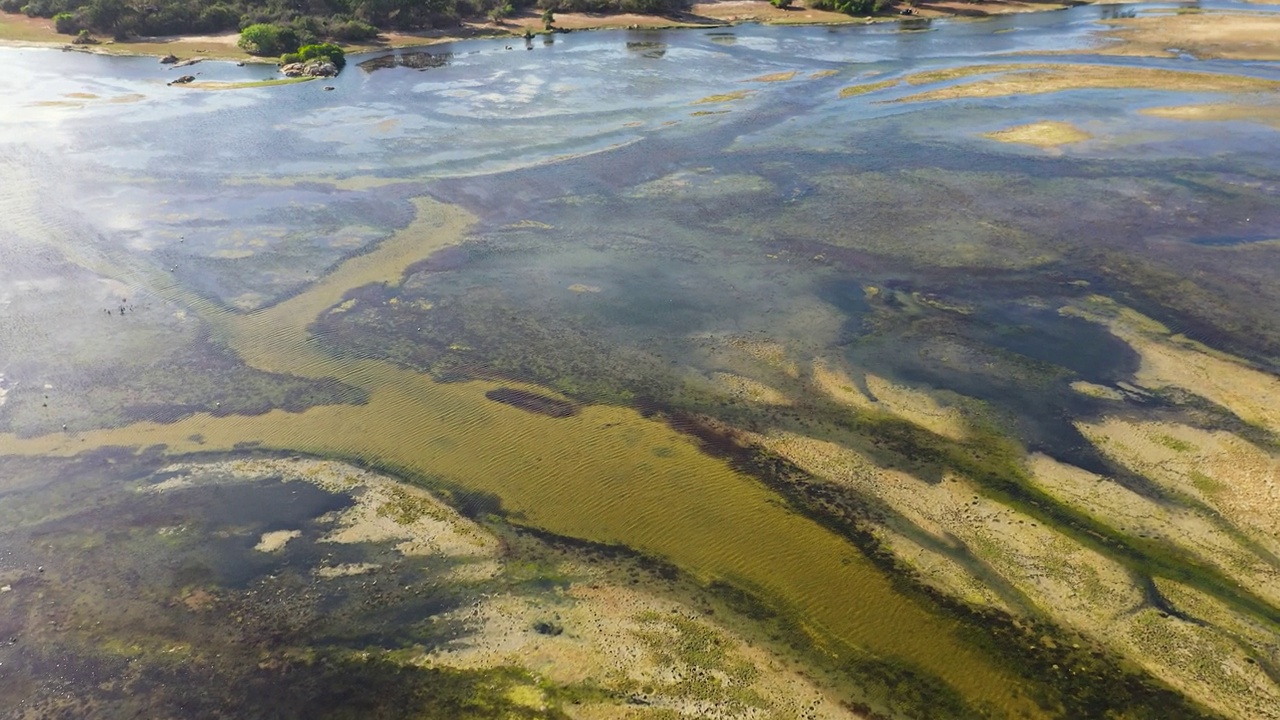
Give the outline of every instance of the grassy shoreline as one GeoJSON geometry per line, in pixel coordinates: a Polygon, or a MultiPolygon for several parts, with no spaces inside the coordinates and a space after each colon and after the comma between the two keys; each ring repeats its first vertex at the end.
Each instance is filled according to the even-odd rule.
{"type": "MultiPolygon", "coordinates": [[[[617,29],[655,30],[723,27],[743,24],[792,25],[834,25],[916,19],[962,18],[975,19],[1007,14],[1052,11],[1090,2],[1080,0],[1053,2],[993,0],[977,4],[951,0],[921,3],[910,17],[896,14],[908,4],[896,1],[883,16],[856,17],[834,12],[814,10],[798,4],[787,10],[777,9],[765,0],[715,0],[695,3],[686,11],[670,15],[575,13],[557,13],[555,24],[559,32],[617,29]]],[[[128,41],[103,40],[94,45],[72,45],[73,36],[56,33],[52,20],[0,12],[0,47],[47,47],[113,55],[198,57],[203,59],[269,63],[274,59],[251,56],[236,45],[237,33],[143,37],[128,41]]],[[[526,32],[545,34],[539,14],[527,9],[499,25],[472,18],[451,29],[381,33],[376,42],[343,44],[348,53],[373,52],[475,39],[520,37],[526,32]]]]}

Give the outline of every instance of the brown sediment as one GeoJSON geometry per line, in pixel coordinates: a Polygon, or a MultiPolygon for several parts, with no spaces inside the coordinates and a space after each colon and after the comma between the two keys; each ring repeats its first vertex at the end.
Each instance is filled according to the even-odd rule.
{"type": "Polygon", "coordinates": [[[1134,89],[1238,93],[1272,91],[1280,87],[1280,81],[1235,75],[1089,64],[994,64],[972,66],[943,71],[922,73],[904,78],[910,84],[925,84],[989,73],[995,77],[923,92],[897,99],[893,102],[912,102],[972,98],[1004,97],[1010,95],[1047,93],[1080,89],[1134,89]]]}
{"type": "Polygon", "coordinates": [[[1044,121],[1024,125],[1016,126],[997,131],[986,133],[982,136],[1002,142],[1024,144],[1044,148],[1056,148],[1066,144],[1075,143],[1090,139],[1092,136],[1069,123],[1057,121],[1044,121]]]}

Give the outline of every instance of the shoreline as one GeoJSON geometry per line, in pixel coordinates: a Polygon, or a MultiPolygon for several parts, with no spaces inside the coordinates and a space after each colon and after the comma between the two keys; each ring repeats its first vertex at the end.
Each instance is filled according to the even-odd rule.
{"type": "MultiPolygon", "coordinates": [[[[669,15],[578,13],[557,13],[553,33],[605,30],[662,30],[722,28],[748,24],[824,26],[944,19],[982,19],[1003,15],[1062,10],[1081,5],[1093,4],[1093,0],[990,0],[972,3],[965,0],[919,1],[910,16],[897,14],[910,6],[902,0],[895,0],[885,15],[851,16],[841,13],[811,9],[798,4],[787,10],[776,8],[765,0],[713,0],[693,3],[688,10],[669,15]]],[[[180,57],[274,65],[276,59],[250,55],[236,45],[240,33],[143,37],[128,41],[104,40],[92,45],[74,45],[71,36],[56,33],[50,18],[30,18],[21,14],[0,13],[0,47],[32,47],[98,54],[143,57],[159,57],[172,54],[180,57]]],[[[455,28],[417,31],[381,31],[378,42],[341,44],[348,54],[371,53],[479,39],[521,39],[526,31],[539,35],[548,35],[536,10],[527,9],[499,24],[472,19],[463,21],[455,28]]]]}

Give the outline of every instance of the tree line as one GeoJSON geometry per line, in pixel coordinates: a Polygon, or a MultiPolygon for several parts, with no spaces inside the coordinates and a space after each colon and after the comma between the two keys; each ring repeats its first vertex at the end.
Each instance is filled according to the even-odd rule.
{"type": "Polygon", "coordinates": [[[85,31],[122,40],[138,36],[196,34],[241,31],[256,25],[276,26],[287,41],[279,52],[295,52],[299,47],[325,40],[357,42],[375,37],[380,30],[413,30],[456,26],[464,18],[501,16],[529,6],[552,12],[624,12],[664,14],[683,9],[689,0],[0,0],[0,11],[53,19],[57,32],[75,34],[85,31]]]}

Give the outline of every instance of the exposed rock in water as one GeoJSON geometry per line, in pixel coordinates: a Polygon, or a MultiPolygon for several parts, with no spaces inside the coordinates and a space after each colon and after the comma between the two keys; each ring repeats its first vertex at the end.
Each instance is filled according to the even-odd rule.
{"type": "Polygon", "coordinates": [[[168,85],[181,84],[185,84],[193,82],[196,78],[191,75],[184,75],[168,83],[168,85]]]}
{"type": "Polygon", "coordinates": [[[442,67],[451,63],[453,53],[439,53],[435,54],[417,51],[410,51],[376,57],[359,63],[360,68],[367,71],[390,68],[398,66],[421,70],[442,67]]]}
{"type": "Polygon", "coordinates": [[[173,64],[177,63],[179,59],[174,54],[169,54],[159,59],[160,64],[173,64]]]}
{"type": "Polygon", "coordinates": [[[288,77],[332,77],[337,75],[339,71],[335,64],[326,60],[319,59],[303,62],[286,64],[280,68],[281,73],[288,77]]]}
{"type": "Polygon", "coordinates": [[[177,62],[175,57],[175,61],[174,65],[175,68],[188,66],[196,64],[202,61],[202,58],[191,58],[186,60],[178,61],[177,62]]]}

